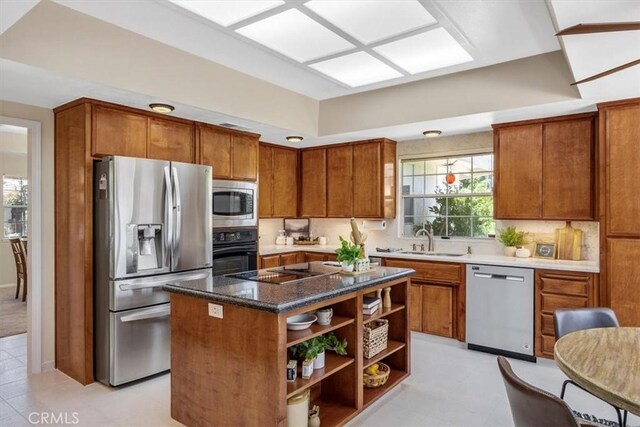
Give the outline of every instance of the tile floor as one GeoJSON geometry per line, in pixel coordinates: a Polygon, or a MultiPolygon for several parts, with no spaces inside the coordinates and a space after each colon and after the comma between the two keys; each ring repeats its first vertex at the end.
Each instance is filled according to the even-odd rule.
{"type": "MultiPolygon", "coordinates": [[[[369,426],[512,426],[507,400],[494,356],[466,350],[455,341],[414,333],[412,344],[413,374],[398,387],[351,422],[350,427],[369,426]]],[[[170,375],[163,375],[135,385],[114,390],[97,383],[85,387],[57,371],[28,376],[26,372],[26,334],[0,339],[0,427],[30,426],[29,417],[34,424],[46,424],[44,417],[58,416],[57,425],[63,424],[65,420],[72,425],[97,427],[108,426],[174,426],[181,425],[170,418],[170,375]]],[[[511,361],[515,371],[526,380],[557,394],[564,377],[551,361],[543,360],[536,364],[517,361],[511,361]]],[[[608,405],[575,389],[570,389],[567,399],[574,409],[615,420],[615,413],[608,405]]],[[[640,418],[630,416],[629,425],[640,426],[640,418]]]]}

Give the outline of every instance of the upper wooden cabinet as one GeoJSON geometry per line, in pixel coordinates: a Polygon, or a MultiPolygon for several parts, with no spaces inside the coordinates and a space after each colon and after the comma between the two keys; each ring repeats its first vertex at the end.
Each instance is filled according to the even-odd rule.
{"type": "Polygon", "coordinates": [[[302,150],[301,161],[302,189],[300,195],[302,216],[323,217],[395,218],[395,210],[396,142],[384,139],[360,141],[332,146],[302,150]]]}
{"type": "Polygon", "coordinates": [[[595,136],[595,114],[589,113],[522,122],[494,125],[495,184],[494,189],[494,218],[502,219],[594,220],[595,136]]]}
{"type": "Polygon", "coordinates": [[[92,155],[98,157],[110,155],[114,155],[145,158],[147,153],[148,121],[147,116],[94,104],[92,108],[92,155]]]}
{"type": "Polygon", "coordinates": [[[150,118],[149,121],[149,140],[147,152],[147,157],[155,159],[192,163],[195,161],[194,133],[194,128],[193,124],[175,122],[150,118]]]}
{"type": "Polygon", "coordinates": [[[600,153],[601,163],[600,167],[601,179],[600,193],[602,202],[601,213],[605,219],[606,232],[608,236],[627,237],[631,236],[640,237],[640,180],[638,174],[640,170],[640,99],[634,102],[599,105],[600,113],[600,153]]]}
{"type": "Polygon", "coordinates": [[[297,189],[298,167],[297,150],[279,147],[261,143],[259,150],[259,214],[260,218],[279,217],[295,217],[297,213],[297,203],[298,193],[297,189]]]}
{"type": "Polygon", "coordinates": [[[327,202],[326,198],[327,166],[326,162],[327,156],[327,150],[324,148],[315,148],[302,150],[300,161],[301,172],[300,215],[306,217],[325,217],[327,214],[327,202]]]}
{"type": "Polygon", "coordinates": [[[353,147],[350,145],[340,145],[334,147],[328,146],[327,151],[327,217],[351,217],[353,213],[353,147]]]}
{"type": "Polygon", "coordinates": [[[213,178],[253,181],[257,181],[258,171],[258,143],[259,135],[242,132],[232,131],[228,129],[210,125],[198,124],[197,129],[200,148],[200,163],[212,166],[213,170],[213,178]]]}

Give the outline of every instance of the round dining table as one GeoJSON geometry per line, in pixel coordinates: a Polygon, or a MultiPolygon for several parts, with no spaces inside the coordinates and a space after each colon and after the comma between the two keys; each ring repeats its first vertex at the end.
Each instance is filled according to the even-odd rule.
{"type": "Polygon", "coordinates": [[[640,416],[640,328],[626,327],[611,327],[582,330],[567,334],[559,339],[555,344],[554,353],[556,363],[566,376],[592,394],[607,402],[636,415],[640,416]]]}

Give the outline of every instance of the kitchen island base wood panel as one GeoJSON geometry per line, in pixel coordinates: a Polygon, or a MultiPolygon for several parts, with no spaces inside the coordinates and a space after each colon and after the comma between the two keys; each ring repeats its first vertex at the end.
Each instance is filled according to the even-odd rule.
{"type": "Polygon", "coordinates": [[[308,389],[310,393],[310,406],[319,405],[322,427],[342,425],[398,384],[410,374],[410,336],[407,305],[408,281],[405,277],[286,311],[274,312],[227,303],[219,303],[197,296],[172,293],[172,349],[171,414],[174,419],[188,426],[227,425],[287,425],[287,399],[308,389]],[[347,354],[343,356],[326,349],[325,368],[315,371],[309,379],[302,379],[298,362],[298,378],[292,384],[286,381],[286,362],[292,358],[290,349],[293,345],[332,331],[339,338],[348,340],[347,354]],[[363,358],[363,325],[381,318],[389,320],[389,337],[387,349],[370,359],[363,358]],[[287,331],[286,317],[330,306],[335,313],[330,326],[315,325],[303,331],[287,331]],[[362,297],[391,286],[392,307],[368,316],[362,314],[362,297]],[[386,384],[376,389],[363,388],[363,372],[364,368],[381,361],[390,366],[392,371],[386,384]],[[209,316],[209,304],[222,305],[223,318],[209,316]]]}

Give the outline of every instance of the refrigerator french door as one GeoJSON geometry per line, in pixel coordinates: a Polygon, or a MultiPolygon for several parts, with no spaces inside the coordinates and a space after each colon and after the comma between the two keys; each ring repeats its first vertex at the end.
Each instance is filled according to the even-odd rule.
{"type": "Polygon", "coordinates": [[[94,233],[95,371],[96,379],[109,385],[116,386],[168,370],[170,366],[170,310],[169,295],[161,289],[166,284],[194,280],[210,280],[212,261],[211,213],[211,167],[173,162],[123,157],[108,157],[96,163],[94,170],[94,233]]]}

